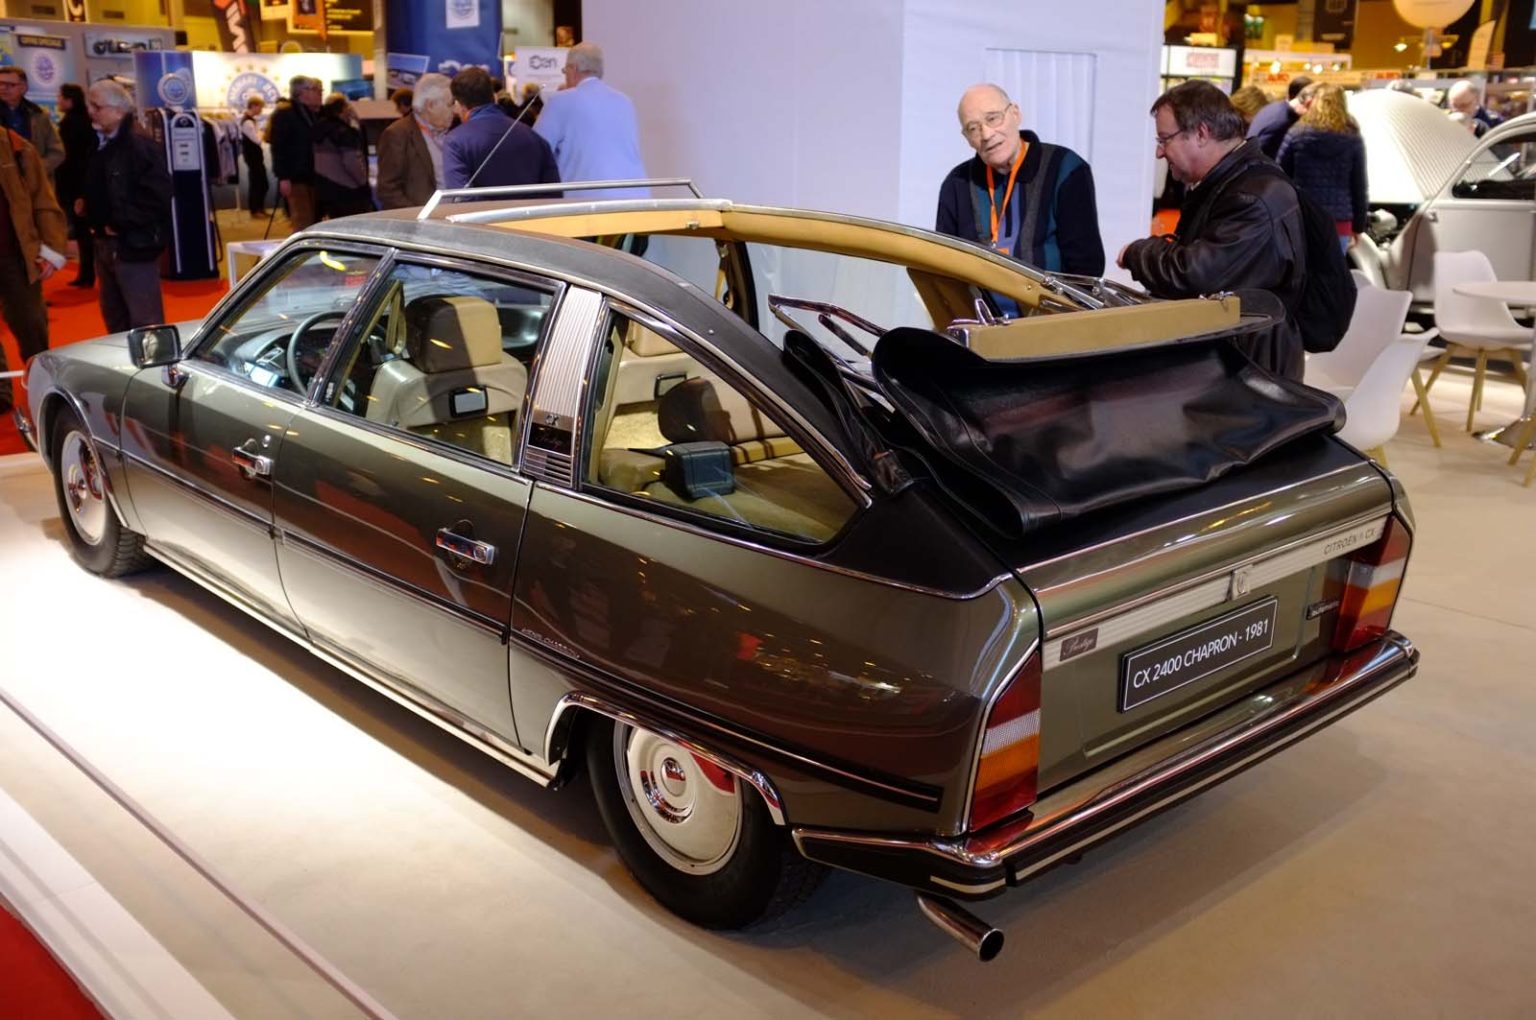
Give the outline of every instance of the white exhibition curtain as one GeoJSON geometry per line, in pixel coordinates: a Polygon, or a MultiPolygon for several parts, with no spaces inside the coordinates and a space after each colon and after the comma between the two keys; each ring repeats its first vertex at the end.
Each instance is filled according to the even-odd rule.
{"type": "Polygon", "coordinates": [[[1021,109],[1023,127],[1036,133],[1042,141],[1066,146],[1093,164],[1093,132],[1097,59],[1095,54],[1015,49],[989,49],[985,56],[985,79],[1001,86],[1021,109]]]}

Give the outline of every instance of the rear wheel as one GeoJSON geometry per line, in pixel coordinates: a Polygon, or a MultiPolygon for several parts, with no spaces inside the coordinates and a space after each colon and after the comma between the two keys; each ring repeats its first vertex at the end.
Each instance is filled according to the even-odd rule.
{"type": "Polygon", "coordinates": [[[781,913],[811,894],[825,870],[795,853],[769,816],[761,797],[735,777],[667,738],[627,724],[600,718],[591,725],[586,742],[588,771],[599,810],[622,859],[642,885],[669,910],[694,923],[713,929],[739,929],[781,913]]]}
{"type": "Polygon", "coordinates": [[[65,410],[60,413],[54,424],[53,464],[56,495],[73,557],[88,570],[105,577],[116,577],[142,568],[149,560],[143,549],[143,537],[121,526],[107,498],[105,475],[95,448],[83,425],[73,411],[65,410]]]}

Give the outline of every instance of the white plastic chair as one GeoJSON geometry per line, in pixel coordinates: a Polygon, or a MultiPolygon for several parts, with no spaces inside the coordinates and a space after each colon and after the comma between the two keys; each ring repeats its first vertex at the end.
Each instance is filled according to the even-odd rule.
{"type": "Polygon", "coordinates": [[[1524,385],[1526,379],[1521,357],[1531,346],[1531,330],[1516,323],[1505,303],[1493,299],[1469,297],[1455,293],[1455,285],[1472,282],[1494,282],[1497,278],[1488,257],[1479,251],[1436,252],[1434,261],[1435,318],[1442,337],[1447,345],[1425,385],[1427,393],[1452,356],[1474,357],[1476,361],[1473,387],[1468,409],[1466,429],[1471,432],[1475,412],[1480,409],[1487,363],[1491,357],[1509,361],[1518,380],[1524,385]]]}
{"type": "MultiPolygon", "coordinates": [[[[1347,421],[1339,437],[1385,464],[1384,444],[1396,434],[1400,421],[1401,393],[1416,369],[1433,332],[1406,334],[1401,332],[1412,297],[1407,291],[1388,291],[1360,281],[1355,313],[1346,340],[1353,334],[1356,341],[1346,350],[1344,340],[1331,355],[1345,350],[1345,357],[1336,370],[1356,374],[1357,361],[1371,351],[1375,352],[1350,385],[1337,382],[1322,386],[1344,399],[1347,421]]],[[[1314,383],[1312,364],[1308,364],[1308,384],[1317,386],[1326,378],[1320,373],[1314,383]]]]}

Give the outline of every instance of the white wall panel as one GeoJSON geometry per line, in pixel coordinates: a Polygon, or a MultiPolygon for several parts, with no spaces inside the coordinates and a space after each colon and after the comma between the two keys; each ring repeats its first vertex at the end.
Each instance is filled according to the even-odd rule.
{"type": "Polygon", "coordinates": [[[1067,63],[1016,96],[1044,140],[1068,143],[1092,162],[1107,256],[1149,229],[1154,134],[1146,112],[1156,95],[1162,7],[1147,0],[1080,0],[1068,7],[1039,0],[787,0],[771,5],[713,0],[584,0],[583,35],[606,49],[608,82],[632,95],[640,115],[643,152],[651,174],[693,176],[706,192],[745,201],[804,205],[933,226],[938,185],[950,168],[971,154],[958,129],[955,107],[964,88],[986,78],[1007,50],[1059,56],[1067,63]],[[1085,80],[1082,57],[1091,57],[1092,75],[1085,80]]]}
{"type": "Polygon", "coordinates": [[[1092,163],[1093,125],[1096,105],[1095,86],[1096,56],[1092,54],[1003,49],[987,49],[984,79],[1002,87],[1020,108],[1023,122],[1044,139],[1068,147],[1092,163]]]}

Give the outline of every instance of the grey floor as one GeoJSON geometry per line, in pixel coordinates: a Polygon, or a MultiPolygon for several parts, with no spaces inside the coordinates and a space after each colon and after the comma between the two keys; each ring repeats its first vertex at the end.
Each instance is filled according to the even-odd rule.
{"type": "MultiPolygon", "coordinates": [[[[1536,883],[1528,869],[1536,831],[1536,496],[1498,448],[1475,443],[1457,425],[1468,385],[1453,375],[1434,394],[1447,445],[1432,449],[1419,419],[1408,420],[1386,453],[1413,497],[1420,531],[1395,624],[1423,650],[1417,679],[1317,736],[1085,857],[981,908],[1010,938],[999,961],[980,966],[921,919],[903,890],[835,874],[812,900],[771,931],[731,936],[697,931],[655,907],[618,864],[583,786],[551,794],[505,772],[169,572],[104,583],[71,566],[45,473],[22,461],[0,473],[0,553],[12,595],[0,617],[0,682],[210,862],[399,1018],[585,1016],[1536,1017],[1536,883]]],[[[234,1017],[323,1017],[359,1015],[83,779],[12,714],[0,707],[0,791],[22,814],[0,814],[0,870],[12,869],[11,904],[73,960],[96,960],[88,980],[125,984],[146,1003],[136,1015],[195,1016],[199,1008],[154,989],[94,917],[77,885],[123,910],[162,969],[179,970],[234,1017]],[[75,879],[49,881],[61,853],[81,866],[75,879]]],[[[1513,417],[1520,397],[1513,384],[1491,384],[1481,426],[1513,417]]]]}

